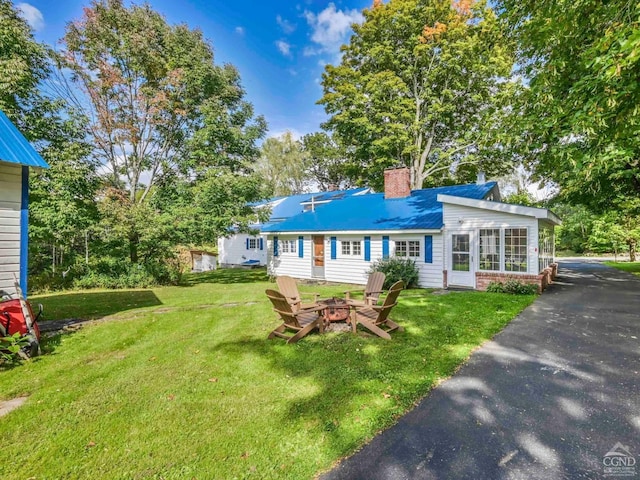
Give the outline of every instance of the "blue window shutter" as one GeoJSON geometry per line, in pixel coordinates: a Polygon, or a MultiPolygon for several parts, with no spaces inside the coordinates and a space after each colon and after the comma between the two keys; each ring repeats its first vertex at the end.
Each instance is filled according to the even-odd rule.
{"type": "Polygon", "coordinates": [[[275,257],[279,256],[279,252],[278,237],[276,236],[274,236],[273,241],[273,253],[275,257]]]}
{"type": "Polygon", "coordinates": [[[246,250],[249,250],[249,239],[247,236],[246,241],[246,250]]]}
{"type": "Polygon", "coordinates": [[[370,250],[371,244],[370,246],[371,241],[371,237],[369,236],[365,236],[364,239],[364,260],[366,261],[370,261],[371,253],[370,255],[370,250]]]}
{"type": "Polygon", "coordinates": [[[304,244],[304,238],[303,236],[299,236],[298,239],[298,254],[299,258],[303,258],[304,256],[303,250],[304,244]]]}
{"type": "Polygon", "coordinates": [[[330,238],[331,244],[331,259],[334,260],[337,258],[337,239],[336,237],[332,237],[330,238]]]}
{"type": "Polygon", "coordinates": [[[264,249],[264,246],[263,239],[264,238],[260,237],[259,242],[259,249],[262,250],[264,249]]]}
{"type": "Polygon", "coordinates": [[[382,239],[382,255],[384,259],[389,258],[389,236],[383,236],[382,239]]]}
{"type": "Polygon", "coordinates": [[[427,235],[423,238],[425,238],[425,263],[433,263],[433,239],[432,235],[427,235]]]}

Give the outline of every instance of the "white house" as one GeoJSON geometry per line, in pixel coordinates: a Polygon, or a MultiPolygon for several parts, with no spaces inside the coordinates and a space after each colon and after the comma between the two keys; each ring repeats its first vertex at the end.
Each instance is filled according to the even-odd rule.
{"type": "Polygon", "coordinates": [[[11,294],[15,293],[14,282],[17,277],[23,292],[27,293],[28,235],[29,167],[48,168],[47,164],[5,115],[0,110],[0,289],[11,294]]]}
{"type": "Polygon", "coordinates": [[[365,284],[372,261],[393,256],[414,259],[419,271],[419,287],[446,287],[451,286],[485,289],[489,282],[515,278],[525,283],[537,283],[544,289],[545,276],[540,273],[553,262],[553,228],[561,222],[550,210],[501,203],[497,184],[493,182],[415,190],[410,190],[409,169],[385,170],[385,192],[347,198],[292,217],[282,222],[263,226],[262,233],[267,235],[268,271],[273,275],[288,275],[303,279],[319,279],[335,282],[365,284]]]}
{"type": "MultiPolygon", "coordinates": [[[[260,233],[264,226],[278,223],[305,211],[313,211],[321,205],[356,195],[362,195],[369,192],[369,188],[357,188],[359,189],[341,190],[301,194],[284,197],[277,197],[261,202],[252,205],[257,209],[266,208],[270,209],[270,218],[266,224],[256,224],[251,227],[260,233]]],[[[227,237],[218,239],[218,263],[222,266],[247,265],[267,265],[266,235],[258,233],[254,235],[243,233],[237,233],[227,237]]]]}

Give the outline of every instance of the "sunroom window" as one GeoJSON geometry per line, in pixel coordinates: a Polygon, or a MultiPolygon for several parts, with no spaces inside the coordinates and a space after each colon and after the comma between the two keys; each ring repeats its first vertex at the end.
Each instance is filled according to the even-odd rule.
{"type": "Polygon", "coordinates": [[[490,271],[500,271],[500,229],[480,229],[479,236],[479,270],[490,271]]]}
{"type": "Polygon", "coordinates": [[[528,268],[528,247],[527,228],[505,228],[505,271],[514,272],[527,272],[528,268]]]}

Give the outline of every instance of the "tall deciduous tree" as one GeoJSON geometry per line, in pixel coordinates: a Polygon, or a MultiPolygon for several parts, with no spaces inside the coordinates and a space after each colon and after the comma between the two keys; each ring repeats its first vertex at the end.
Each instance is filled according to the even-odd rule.
{"type": "Polygon", "coordinates": [[[254,118],[251,105],[245,101],[237,70],[231,65],[215,66],[213,51],[199,30],[192,30],[183,25],[172,27],[148,5],[125,7],[121,0],[94,0],[81,19],[69,24],[64,40],[66,50],[63,55],[63,64],[72,70],[75,83],[86,96],[78,102],[90,118],[90,130],[95,146],[111,170],[110,176],[114,188],[126,185],[131,202],[144,202],[159,176],[171,170],[190,172],[212,166],[231,165],[235,168],[256,155],[255,141],[264,134],[265,124],[263,118],[254,118]]]}
{"type": "Polygon", "coordinates": [[[72,115],[63,120],[47,122],[49,141],[40,147],[40,152],[50,165],[50,169],[34,170],[30,177],[30,244],[33,248],[33,253],[30,257],[41,270],[46,259],[54,268],[66,260],[71,260],[74,249],[84,257],[88,257],[89,232],[98,220],[97,216],[96,195],[99,187],[98,166],[89,156],[91,148],[85,140],[81,121],[72,115]]]}
{"type": "MultiPolygon", "coordinates": [[[[73,87],[65,92],[88,117],[91,140],[102,163],[109,167],[108,181],[110,189],[104,197],[109,207],[102,212],[114,211],[118,215],[105,215],[104,221],[111,219],[112,231],[128,241],[130,260],[135,263],[151,256],[154,235],[167,224],[169,211],[179,215],[185,211],[159,201],[153,202],[153,207],[146,205],[161,183],[165,188],[170,180],[182,181],[191,186],[212,177],[222,177],[243,187],[252,173],[252,164],[259,152],[255,142],[264,135],[266,124],[262,117],[255,117],[252,105],[246,101],[238,72],[232,65],[216,66],[212,47],[199,30],[191,30],[186,25],[171,26],[147,4],[124,7],[122,0],[94,0],[79,20],[69,24],[64,39],[65,50],[61,56],[61,64],[72,71],[73,87]]],[[[214,225],[220,224],[212,211],[204,212],[202,220],[214,225]]],[[[243,198],[231,197],[227,203],[244,202],[243,198]]],[[[257,200],[262,190],[255,189],[252,200],[257,200]]],[[[223,234],[230,225],[217,230],[223,234]]],[[[177,231],[171,238],[182,238],[177,231]]]]}
{"type": "Polygon", "coordinates": [[[334,188],[349,188],[352,184],[351,176],[358,177],[348,170],[348,164],[346,161],[346,151],[330,136],[324,132],[317,132],[305,135],[302,139],[302,146],[307,158],[306,167],[307,171],[307,175],[312,183],[317,183],[321,191],[325,191],[334,188]]]}
{"type": "Polygon", "coordinates": [[[291,132],[287,131],[279,137],[271,137],[266,139],[262,146],[260,159],[257,168],[258,172],[271,187],[275,195],[290,195],[303,192],[307,181],[306,162],[306,156],[300,141],[295,139],[291,132]]]}
{"type": "Polygon", "coordinates": [[[396,164],[410,166],[412,188],[445,181],[453,174],[464,171],[463,165],[478,161],[484,147],[491,143],[490,136],[493,117],[498,113],[498,95],[508,84],[504,80],[511,73],[512,55],[502,35],[500,25],[494,13],[484,1],[460,0],[393,0],[387,3],[376,2],[372,8],[364,11],[365,22],[361,25],[355,25],[350,44],[344,47],[340,66],[327,66],[323,79],[324,95],[320,101],[331,117],[325,126],[338,134],[351,155],[352,170],[362,170],[365,182],[380,187],[383,168],[396,164]]]}
{"type": "Polygon", "coordinates": [[[42,86],[51,74],[50,49],[34,39],[31,28],[9,0],[0,0],[0,108],[18,127],[23,134],[32,142],[59,140],[55,135],[61,131],[57,125],[61,116],[67,116],[62,113],[63,103],[56,98],[47,96],[42,86]]]}
{"type": "Polygon", "coordinates": [[[29,26],[14,8],[10,0],[0,0],[0,109],[10,118],[19,125],[22,131],[28,134],[24,117],[40,99],[38,84],[48,77],[49,67],[46,48],[35,41],[29,26]]]}
{"type": "Polygon", "coordinates": [[[530,81],[521,98],[510,129],[515,143],[523,154],[535,166],[540,178],[549,178],[561,185],[563,196],[571,201],[584,203],[601,212],[612,208],[625,210],[632,216],[640,213],[640,138],[637,131],[640,126],[640,82],[640,4],[623,0],[607,1],[588,0],[578,2],[566,0],[501,0],[502,15],[510,27],[510,32],[518,43],[522,72],[530,81]]]}
{"type": "Polygon", "coordinates": [[[35,41],[31,29],[9,0],[0,0],[0,107],[28,138],[52,168],[44,170],[32,170],[30,177],[30,243],[29,268],[32,273],[39,273],[46,267],[59,261],[62,252],[70,257],[76,244],[84,251],[85,232],[95,220],[96,209],[94,204],[96,187],[95,164],[87,160],[89,146],[84,142],[82,120],[68,110],[60,99],[49,96],[44,85],[49,79],[51,67],[48,47],[35,41]]]}

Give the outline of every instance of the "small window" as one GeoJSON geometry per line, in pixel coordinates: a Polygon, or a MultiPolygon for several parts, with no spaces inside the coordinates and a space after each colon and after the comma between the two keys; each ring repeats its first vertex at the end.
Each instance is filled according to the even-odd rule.
{"type": "Polygon", "coordinates": [[[420,241],[395,241],[395,257],[420,257],[420,241]]]}
{"type": "Polygon", "coordinates": [[[528,243],[527,228],[505,228],[505,271],[516,272],[528,272],[528,243]]]}
{"type": "Polygon", "coordinates": [[[290,253],[295,254],[297,250],[296,241],[294,240],[283,240],[279,243],[281,243],[281,252],[284,253],[290,253]]]}
{"type": "Polygon", "coordinates": [[[258,247],[258,239],[254,238],[249,238],[248,241],[248,249],[257,249],[258,247]]]}
{"type": "Polygon", "coordinates": [[[341,241],[341,252],[343,256],[362,256],[362,241],[341,241]]]}

